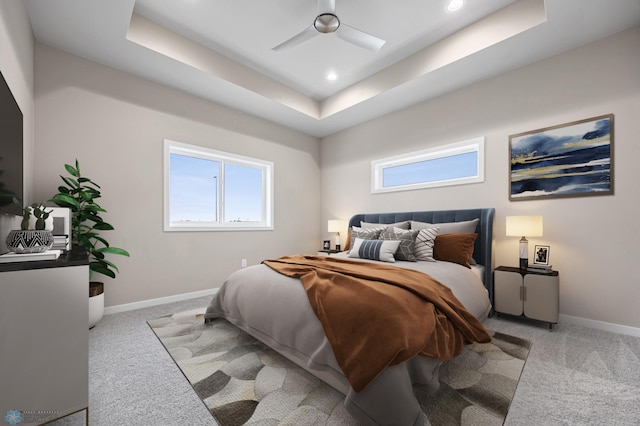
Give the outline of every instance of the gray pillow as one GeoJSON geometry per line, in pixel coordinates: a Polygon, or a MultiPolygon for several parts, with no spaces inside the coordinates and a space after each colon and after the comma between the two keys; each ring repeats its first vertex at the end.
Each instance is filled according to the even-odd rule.
{"type": "Polygon", "coordinates": [[[395,227],[406,230],[410,229],[410,225],[409,221],[406,221],[389,224],[377,223],[369,223],[361,221],[361,224],[360,222],[362,228],[372,228],[387,227],[385,228],[391,227],[395,227]]]}
{"type": "Polygon", "coordinates": [[[395,254],[395,258],[398,260],[412,261],[413,262],[417,261],[416,257],[414,254],[414,244],[416,236],[421,231],[417,230],[405,230],[395,227],[389,227],[380,234],[379,240],[388,240],[401,241],[395,254]]]}
{"type": "Polygon", "coordinates": [[[418,229],[417,230],[429,228],[438,227],[439,229],[439,234],[456,233],[476,233],[476,230],[479,219],[477,218],[469,221],[438,223],[433,224],[425,222],[411,221],[410,224],[412,230],[418,229]]]}
{"type": "Polygon", "coordinates": [[[379,239],[380,234],[386,227],[370,228],[363,228],[352,226],[350,234],[350,240],[349,249],[354,247],[355,238],[359,238],[365,240],[375,240],[379,239]]]}

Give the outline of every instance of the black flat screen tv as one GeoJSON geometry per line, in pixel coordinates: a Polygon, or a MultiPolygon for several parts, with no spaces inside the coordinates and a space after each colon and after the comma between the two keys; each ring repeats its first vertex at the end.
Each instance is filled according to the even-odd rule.
{"type": "Polygon", "coordinates": [[[23,114],[1,72],[0,73],[0,214],[6,214],[21,215],[21,208],[12,202],[14,197],[22,202],[24,189],[23,176],[23,114]]]}

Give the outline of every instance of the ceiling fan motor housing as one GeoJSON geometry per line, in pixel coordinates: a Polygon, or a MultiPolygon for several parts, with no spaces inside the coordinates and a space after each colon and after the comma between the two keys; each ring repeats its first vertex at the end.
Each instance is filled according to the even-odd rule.
{"type": "Polygon", "coordinates": [[[314,22],[314,26],[317,31],[323,33],[331,33],[336,32],[340,25],[340,20],[335,14],[329,13],[324,13],[317,16],[314,22]]]}

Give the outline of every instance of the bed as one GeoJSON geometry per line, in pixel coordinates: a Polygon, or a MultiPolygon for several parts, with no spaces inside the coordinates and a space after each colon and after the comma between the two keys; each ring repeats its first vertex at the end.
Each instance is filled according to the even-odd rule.
{"type": "MultiPolygon", "coordinates": [[[[413,391],[414,383],[433,390],[438,388],[438,368],[443,361],[425,356],[414,356],[401,362],[392,364],[377,372],[364,388],[353,385],[352,376],[344,372],[337,360],[332,345],[323,329],[323,324],[312,308],[306,286],[301,285],[303,280],[277,272],[267,260],[261,264],[241,269],[231,274],[212,299],[205,314],[205,321],[223,317],[344,394],[346,410],[363,425],[391,424],[402,425],[423,425],[426,420],[413,391]]],[[[473,253],[466,265],[448,261],[397,260],[393,263],[381,262],[369,259],[352,259],[347,251],[331,255],[331,262],[358,263],[354,268],[379,268],[378,264],[391,265],[402,269],[401,273],[414,274],[416,270],[423,272],[444,284],[477,323],[483,321],[491,314],[493,295],[492,264],[492,233],[494,208],[369,214],[356,214],[349,222],[350,236],[348,245],[365,244],[351,234],[352,229],[357,237],[363,228],[382,229],[389,225],[407,224],[424,229],[437,226],[450,236],[468,234],[458,229],[474,227],[473,253]]],[[[307,258],[312,262],[330,262],[317,256],[295,256],[295,261],[302,257],[307,258]]],[[[368,314],[373,318],[378,316],[375,312],[368,314]]],[[[401,231],[392,226],[390,230],[401,231]]]]}

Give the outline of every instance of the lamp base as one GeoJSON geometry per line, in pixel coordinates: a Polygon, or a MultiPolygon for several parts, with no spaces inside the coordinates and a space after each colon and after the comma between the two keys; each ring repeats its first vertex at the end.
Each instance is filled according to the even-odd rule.
{"type": "Polygon", "coordinates": [[[526,258],[520,258],[519,261],[519,266],[521,270],[526,270],[528,267],[528,259],[526,258]]]}
{"type": "Polygon", "coordinates": [[[528,240],[523,235],[519,242],[519,265],[521,270],[526,270],[528,266],[528,240]]]}

